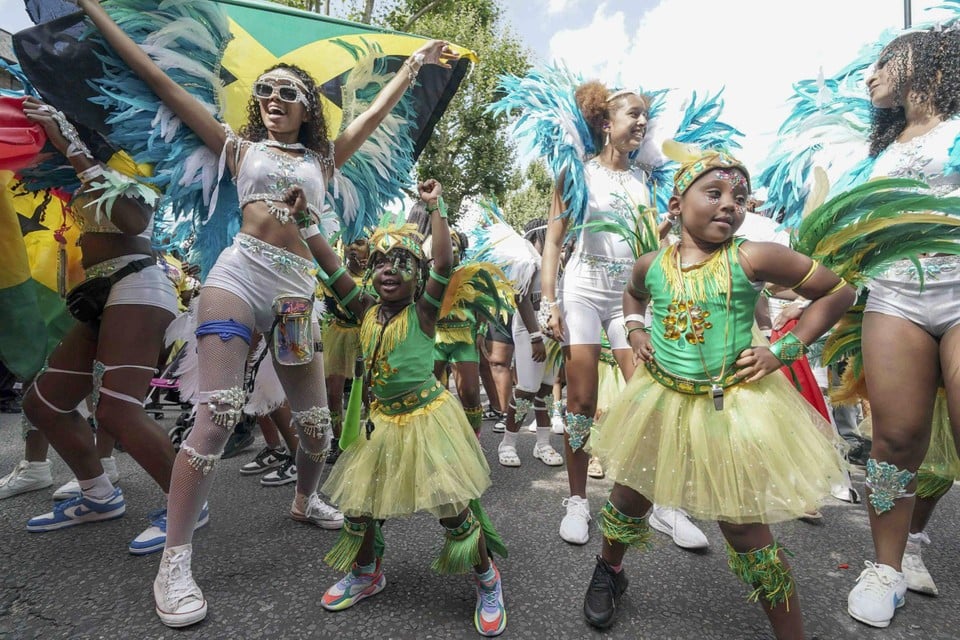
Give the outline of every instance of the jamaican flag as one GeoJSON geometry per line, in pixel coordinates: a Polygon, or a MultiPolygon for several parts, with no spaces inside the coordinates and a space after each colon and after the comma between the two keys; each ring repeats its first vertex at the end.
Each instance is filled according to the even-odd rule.
{"type": "MultiPolygon", "coordinates": [[[[350,50],[376,48],[387,58],[388,70],[394,70],[425,41],[422,37],[336,19],[272,3],[253,0],[217,0],[229,18],[232,39],[225,50],[220,75],[225,87],[225,119],[236,130],[246,122],[245,110],[253,83],[263,70],[281,61],[303,67],[320,83],[325,97],[324,112],[330,131],[338,131],[341,123],[341,85],[357,61],[350,50]]],[[[71,120],[103,133],[108,133],[107,113],[88,99],[95,95],[87,80],[103,75],[95,45],[81,37],[86,29],[83,13],[75,13],[77,7],[62,0],[26,0],[28,12],[35,17],[59,16],[13,35],[14,48],[24,72],[45,100],[65,113],[71,120]]],[[[470,50],[452,45],[463,57],[450,70],[429,64],[422,69],[414,93],[417,121],[412,129],[415,158],[422,151],[437,121],[442,115],[476,57],[470,50]]]]}

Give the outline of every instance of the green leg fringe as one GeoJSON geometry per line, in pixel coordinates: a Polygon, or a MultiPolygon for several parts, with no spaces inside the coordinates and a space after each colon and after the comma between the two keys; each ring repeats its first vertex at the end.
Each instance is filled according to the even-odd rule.
{"type": "Polygon", "coordinates": [[[476,433],[479,433],[482,425],[483,415],[483,411],[482,407],[472,407],[468,408],[464,408],[464,412],[470,425],[476,433]]]}
{"type": "Polygon", "coordinates": [[[453,529],[445,529],[445,541],[438,557],[432,564],[432,569],[442,574],[463,574],[471,572],[474,566],[480,563],[480,557],[479,544],[481,532],[481,526],[471,510],[467,510],[467,516],[459,526],[453,529]]]}
{"type": "Polygon", "coordinates": [[[469,504],[470,509],[480,524],[488,553],[497,555],[502,558],[508,558],[508,551],[499,534],[494,527],[493,523],[485,512],[479,500],[474,498],[469,504]]]}
{"type": "Polygon", "coordinates": [[[752,602],[758,602],[761,594],[771,608],[785,603],[789,612],[789,598],[794,592],[794,582],[791,571],[780,558],[779,552],[792,556],[787,549],[775,542],[770,545],[743,553],[738,553],[728,544],[728,564],[733,573],[744,582],[755,588],[746,598],[752,602]]]}
{"type": "Polygon", "coordinates": [[[652,546],[652,533],[645,517],[633,517],[623,514],[608,500],[600,512],[599,525],[603,537],[611,543],[618,543],[645,551],[649,550],[652,546]]]}
{"type": "Polygon", "coordinates": [[[917,483],[916,496],[919,498],[938,498],[947,493],[954,483],[953,479],[920,469],[917,474],[917,483]]]}
{"type": "Polygon", "coordinates": [[[365,534],[369,525],[365,522],[355,522],[345,518],[337,540],[335,544],[324,558],[324,562],[333,568],[341,572],[346,572],[351,570],[362,545],[365,534]]]}

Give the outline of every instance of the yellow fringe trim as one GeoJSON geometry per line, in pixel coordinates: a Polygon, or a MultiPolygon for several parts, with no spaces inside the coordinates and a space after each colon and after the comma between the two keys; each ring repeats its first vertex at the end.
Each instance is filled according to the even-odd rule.
{"type": "Polygon", "coordinates": [[[378,322],[380,305],[375,305],[366,313],[361,327],[360,338],[364,356],[365,370],[373,371],[372,360],[381,332],[383,335],[377,355],[378,360],[385,361],[393,350],[406,339],[409,329],[409,318],[412,306],[405,309],[389,320],[385,326],[378,322]]]}
{"type": "Polygon", "coordinates": [[[730,279],[724,254],[730,250],[731,243],[727,242],[722,248],[717,250],[704,262],[677,270],[679,244],[670,245],[661,255],[660,260],[661,268],[674,299],[702,303],[720,294],[726,294],[730,279]]]}
{"type": "Polygon", "coordinates": [[[436,343],[441,344],[457,344],[462,343],[471,345],[475,343],[474,332],[474,327],[470,325],[466,326],[457,326],[449,327],[438,323],[436,326],[436,343]]]}
{"type": "Polygon", "coordinates": [[[384,423],[399,427],[404,427],[411,421],[422,416],[434,413],[437,409],[440,403],[444,401],[446,394],[442,394],[426,405],[425,405],[404,413],[395,415],[388,415],[381,410],[379,402],[374,400],[371,406],[371,418],[377,428],[384,423]]]}

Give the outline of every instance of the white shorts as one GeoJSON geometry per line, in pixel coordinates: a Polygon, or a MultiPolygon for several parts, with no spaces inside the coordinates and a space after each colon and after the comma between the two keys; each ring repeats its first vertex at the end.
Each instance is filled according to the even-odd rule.
{"type": "Polygon", "coordinates": [[[869,294],[864,313],[879,313],[908,320],[939,339],[960,322],[960,256],[936,256],[919,259],[925,275],[922,289],[915,267],[908,261],[899,262],[868,284],[869,294]]]}
{"type": "Polygon", "coordinates": [[[269,330],[274,321],[273,304],[277,296],[292,295],[312,297],[317,287],[314,263],[290,252],[246,234],[238,233],[232,245],[222,252],[203,283],[203,287],[211,287],[226,290],[239,297],[252,308],[255,323],[254,330],[260,333],[269,330]]]}
{"type": "Polygon", "coordinates": [[[634,263],[632,259],[613,259],[577,253],[570,260],[565,270],[561,284],[560,304],[565,326],[565,345],[601,345],[601,329],[605,330],[613,350],[628,349],[629,345],[623,324],[622,297],[634,263]]]}
{"type": "MultiPolygon", "coordinates": [[[[123,278],[111,287],[105,307],[120,305],[143,305],[159,307],[177,316],[179,310],[175,288],[160,266],[154,264],[123,278]]],[[[145,254],[129,254],[95,264],[85,270],[85,277],[90,278],[110,275],[132,262],[153,257],[145,254]]]]}
{"type": "Polygon", "coordinates": [[[514,357],[517,380],[516,390],[533,393],[537,392],[542,385],[553,385],[556,379],[558,364],[550,358],[543,362],[535,362],[532,357],[532,348],[530,342],[529,333],[524,325],[519,313],[515,313],[512,322],[512,332],[514,343],[514,357]]]}

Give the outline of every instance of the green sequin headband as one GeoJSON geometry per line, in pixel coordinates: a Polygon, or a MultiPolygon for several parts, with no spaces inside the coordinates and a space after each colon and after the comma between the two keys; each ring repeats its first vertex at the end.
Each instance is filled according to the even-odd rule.
{"type": "Polygon", "coordinates": [[[743,163],[725,151],[719,150],[703,150],[700,156],[681,165],[675,174],[674,183],[676,192],[681,195],[690,187],[695,180],[705,173],[713,169],[728,168],[736,169],[742,172],[747,179],[748,191],[750,179],[749,174],[743,163]]]}

